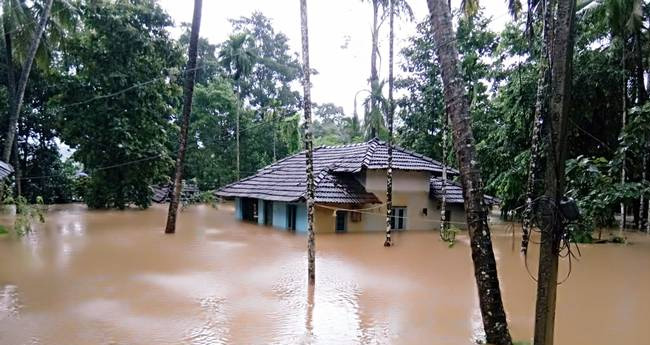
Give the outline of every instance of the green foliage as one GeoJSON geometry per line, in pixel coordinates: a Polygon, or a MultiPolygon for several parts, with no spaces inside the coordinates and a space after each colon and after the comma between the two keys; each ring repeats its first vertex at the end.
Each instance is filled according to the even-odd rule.
{"type": "Polygon", "coordinates": [[[598,227],[605,227],[614,225],[615,221],[613,211],[615,206],[619,201],[622,195],[620,185],[617,181],[608,175],[609,163],[605,158],[588,158],[580,156],[567,161],[566,173],[567,181],[567,195],[575,199],[581,212],[581,220],[579,224],[572,232],[574,239],[578,242],[590,242],[592,231],[598,227]]]}
{"type": "Polygon", "coordinates": [[[14,200],[16,209],[16,216],[14,226],[14,232],[19,238],[32,231],[32,224],[35,220],[43,224],[45,221],[45,213],[47,209],[41,197],[36,197],[36,204],[29,204],[27,200],[24,197],[20,196],[14,200]]]}
{"type": "Polygon", "coordinates": [[[314,111],[315,119],[313,123],[314,146],[349,144],[363,141],[363,138],[358,121],[358,118],[346,116],[342,107],[339,107],[331,103],[327,103],[319,105],[314,105],[314,111]]]}
{"type": "Polygon", "coordinates": [[[167,133],[176,129],[169,124],[176,114],[174,107],[179,100],[180,88],[166,79],[166,71],[172,71],[180,65],[181,55],[175,43],[169,36],[167,29],[172,23],[168,15],[152,0],[105,2],[100,6],[85,5],[81,7],[84,30],[74,33],[67,44],[61,64],[61,92],[53,104],[59,107],[59,120],[62,128],[61,138],[75,149],[74,158],[83,163],[90,177],[83,199],[92,208],[125,207],[132,203],[140,207],[147,207],[150,203],[150,191],[148,186],[162,179],[169,173],[172,162],[167,144],[167,133]],[[107,99],[100,96],[112,93],[118,94],[107,99]],[[120,164],[139,160],[138,164],[124,165],[120,164]],[[103,169],[116,166],[120,169],[103,169]]]}
{"type": "MultiPolygon", "coordinates": [[[[231,84],[227,80],[216,79],[206,84],[198,84],[195,89],[193,103],[193,111],[191,119],[190,132],[188,136],[188,148],[185,167],[185,177],[195,178],[200,190],[213,189],[234,181],[235,177],[235,119],[238,103],[231,84]]],[[[242,123],[247,124],[249,119],[242,111],[242,123]]]]}

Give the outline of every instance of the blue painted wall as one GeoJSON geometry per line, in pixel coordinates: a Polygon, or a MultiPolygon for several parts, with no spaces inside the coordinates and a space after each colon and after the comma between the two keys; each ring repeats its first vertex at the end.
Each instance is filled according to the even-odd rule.
{"type": "Polygon", "coordinates": [[[237,197],[235,199],[235,215],[236,219],[241,220],[242,220],[242,214],[241,199],[237,197]]]}
{"type": "Polygon", "coordinates": [[[286,210],[286,203],[282,202],[278,202],[274,201],[273,204],[273,216],[272,220],[273,222],[273,227],[279,228],[286,229],[287,225],[286,210]]]}
{"type": "MultiPolygon", "coordinates": [[[[288,203],[273,201],[273,227],[283,229],[287,229],[287,207],[288,203]]],[[[291,203],[297,205],[296,224],[296,232],[301,232],[303,233],[307,231],[307,211],[305,203],[291,203]]],[[[266,216],[264,213],[264,201],[258,198],[258,224],[264,224],[266,216]]],[[[242,204],[241,199],[237,197],[235,200],[235,218],[242,221],[242,204]]]]}
{"type": "Polygon", "coordinates": [[[306,203],[299,203],[295,205],[297,205],[296,226],[296,231],[299,232],[306,232],[307,230],[307,212],[306,203]]]}
{"type": "Polygon", "coordinates": [[[258,224],[263,225],[266,218],[266,216],[264,213],[264,201],[260,199],[258,199],[258,224]]]}

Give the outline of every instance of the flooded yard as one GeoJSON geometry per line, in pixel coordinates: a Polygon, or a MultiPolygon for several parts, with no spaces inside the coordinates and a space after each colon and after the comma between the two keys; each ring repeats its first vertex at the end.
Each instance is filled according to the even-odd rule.
{"type": "MultiPolygon", "coordinates": [[[[482,330],[467,238],[463,235],[452,249],[440,240],[436,232],[407,232],[396,235],[394,248],[383,248],[383,234],[337,234],[317,235],[317,284],[311,295],[306,284],[306,237],[268,228],[235,221],[230,207],[218,210],[205,206],[191,207],[181,213],[176,235],[163,235],[167,207],[159,205],[145,211],[90,211],[81,205],[52,206],[46,221],[23,239],[0,238],[0,344],[16,345],[25,344],[70,345],[87,344],[472,344],[482,330]]],[[[556,332],[556,344],[640,344],[650,342],[647,313],[650,309],[650,236],[630,233],[630,245],[581,245],[582,258],[574,263],[570,278],[559,287],[556,332]]],[[[519,243],[503,225],[493,225],[493,238],[504,299],[513,338],[523,340],[531,339],[534,316],[535,283],[529,276],[518,250],[519,243]]],[[[538,257],[532,249],[528,265],[535,271],[538,257]]],[[[563,260],[560,277],[567,273],[567,264],[563,260]]]]}

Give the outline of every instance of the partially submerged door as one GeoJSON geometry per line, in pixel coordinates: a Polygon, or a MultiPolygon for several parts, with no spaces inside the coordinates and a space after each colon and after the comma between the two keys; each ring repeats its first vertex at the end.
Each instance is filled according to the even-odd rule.
{"type": "Polygon", "coordinates": [[[273,224],[273,202],[268,200],[264,200],[263,204],[264,206],[264,224],[269,226],[273,224]]]}
{"type": "Polygon", "coordinates": [[[335,231],[338,233],[347,232],[347,216],[348,212],[339,210],[336,212],[335,231]]]}
{"type": "Polygon", "coordinates": [[[242,220],[257,222],[258,215],[257,204],[257,199],[251,198],[241,198],[242,216],[242,220]]]}
{"type": "Polygon", "coordinates": [[[295,231],[296,229],[297,208],[297,206],[293,204],[289,204],[288,206],[287,204],[287,229],[291,231],[295,231]]]}

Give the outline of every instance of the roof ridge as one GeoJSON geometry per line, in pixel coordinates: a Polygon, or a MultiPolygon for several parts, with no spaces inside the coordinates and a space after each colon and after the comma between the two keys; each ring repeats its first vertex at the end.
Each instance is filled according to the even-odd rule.
{"type": "Polygon", "coordinates": [[[363,142],[346,144],[334,145],[322,145],[317,148],[329,148],[327,149],[334,148],[340,148],[355,147],[364,145],[369,143],[371,141],[365,141],[363,142]]]}
{"type": "Polygon", "coordinates": [[[368,147],[365,154],[363,159],[361,168],[367,168],[368,164],[369,164],[370,160],[376,149],[377,143],[380,140],[375,137],[376,138],[374,138],[367,142],[368,143],[368,147]]]}

